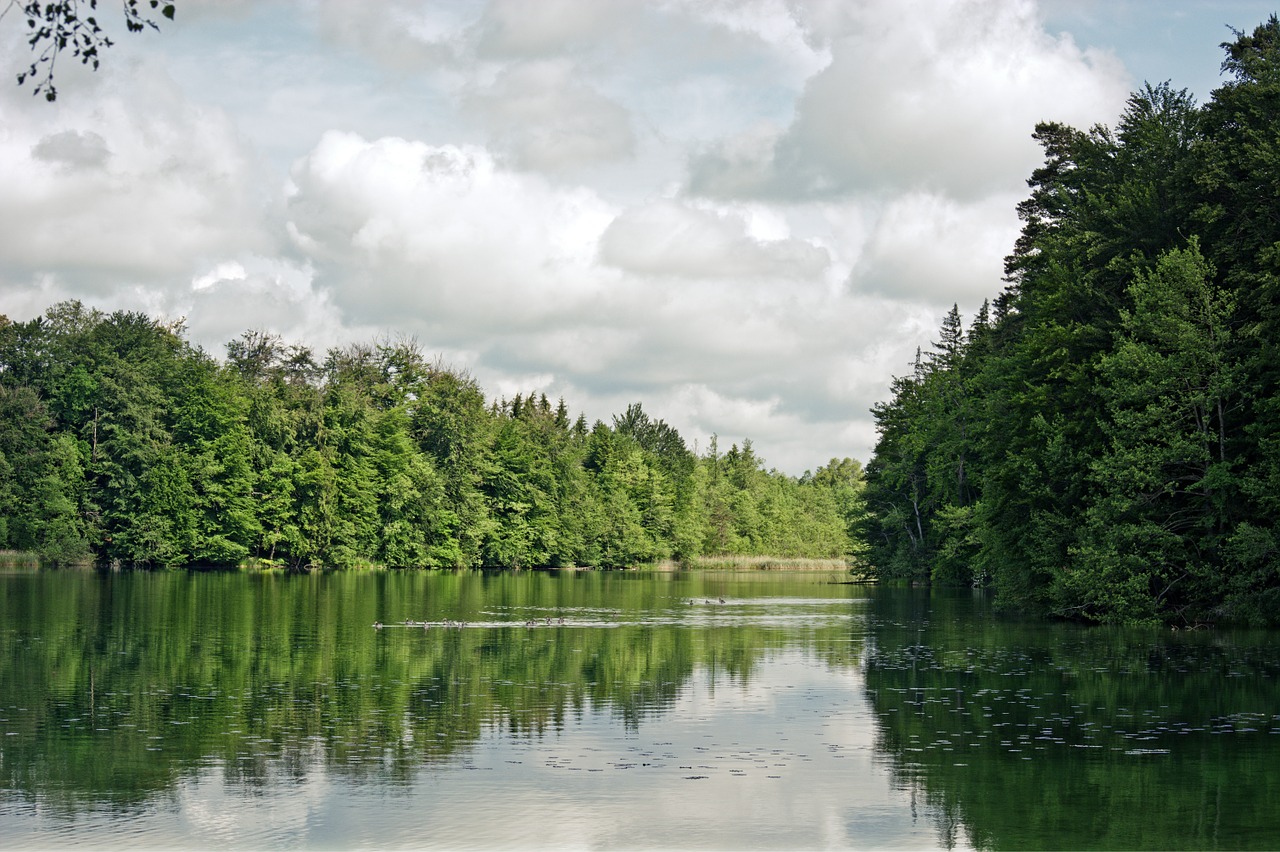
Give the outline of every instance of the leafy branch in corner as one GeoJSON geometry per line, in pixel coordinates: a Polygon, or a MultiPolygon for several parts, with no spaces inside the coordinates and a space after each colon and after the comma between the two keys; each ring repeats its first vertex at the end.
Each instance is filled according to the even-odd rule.
{"type": "MultiPolygon", "coordinates": [[[[27,42],[35,57],[28,69],[16,75],[18,84],[23,85],[29,78],[34,82],[33,95],[44,94],[47,101],[55,101],[57,97],[54,74],[58,58],[66,50],[83,65],[98,69],[101,52],[115,44],[104,32],[96,16],[98,0],[65,0],[61,2],[22,2],[11,0],[0,14],[2,20],[13,8],[19,8],[26,21],[28,32],[27,42]]],[[[152,0],[121,0],[125,24],[128,32],[140,32],[148,28],[160,30],[153,13],[173,21],[176,4],[152,0]]]]}

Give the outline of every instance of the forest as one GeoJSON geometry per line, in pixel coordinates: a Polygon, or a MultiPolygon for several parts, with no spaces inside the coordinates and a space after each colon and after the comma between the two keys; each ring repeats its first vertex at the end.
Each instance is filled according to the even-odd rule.
{"type": "Polygon", "coordinates": [[[916,582],[991,585],[1006,609],[1098,622],[1194,627],[1222,621],[1275,625],[1280,619],[1280,555],[1275,527],[1280,501],[1280,56],[1280,22],[1275,18],[1225,44],[1224,81],[1204,106],[1168,84],[1148,85],[1132,95],[1116,127],[1082,130],[1046,121],[1034,129],[1045,161],[1029,178],[1030,196],[1018,206],[1023,231],[1006,262],[1006,287],[966,325],[957,308],[945,316],[936,340],[892,386],[892,397],[874,408],[879,439],[867,468],[867,544],[880,576],[916,582]]]}
{"type": "Polygon", "coordinates": [[[182,326],[124,310],[108,314],[71,300],[53,306],[37,319],[16,323],[0,315],[0,548],[29,552],[52,564],[86,561],[153,567],[254,564],[299,569],[318,567],[629,567],[669,560],[686,563],[704,554],[839,559],[849,556],[861,505],[862,469],[858,461],[838,460],[798,478],[765,469],[748,439],[723,451],[713,435],[706,453],[698,457],[676,430],[635,403],[608,424],[570,415],[566,403],[535,394],[491,401],[466,373],[427,359],[413,340],[381,341],[330,349],[324,356],[263,331],[245,331],[219,360],[185,340],[182,326]]]}

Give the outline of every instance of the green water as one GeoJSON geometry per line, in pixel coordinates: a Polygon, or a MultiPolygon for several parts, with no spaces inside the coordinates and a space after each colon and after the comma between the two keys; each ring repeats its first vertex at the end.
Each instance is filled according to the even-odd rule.
{"type": "Polygon", "coordinates": [[[1274,634],[1100,630],[993,619],[980,595],[842,586],[838,574],[343,573],[296,576],[201,573],[16,572],[0,575],[0,840],[4,847],[391,848],[1274,848],[1280,845],[1280,643],[1274,634]]]}

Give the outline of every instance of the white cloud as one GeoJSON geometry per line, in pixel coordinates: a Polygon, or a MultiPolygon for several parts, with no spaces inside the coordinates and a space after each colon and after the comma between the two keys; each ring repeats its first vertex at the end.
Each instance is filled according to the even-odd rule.
{"type": "MultiPolygon", "coordinates": [[[[230,119],[222,112],[189,104],[165,77],[149,69],[125,73],[123,82],[147,108],[138,110],[132,101],[105,95],[94,102],[80,96],[37,108],[0,98],[0,182],[6,189],[0,196],[0,266],[19,276],[41,271],[73,276],[102,293],[121,277],[158,284],[203,257],[266,244],[261,215],[250,188],[252,167],[230,119]]],[[[103,81],[84,80],[91,87],[103,81]]]]}
{"type": "Polygon", "coordinates": [[[601,258],[607,263],[636,273],[702,278],[763,278],[808,279],[821,275],[830,260],[827,251],[813,244],[788,238],[760,239],[748,234],[748,220],[736,213],[702,209],[674,200],[658,200],[626,211],[611,223],[601,239],[601,258]]]}
{"type": "Polygon", "coordinates": [[[368,142],[356,134],[329,132],[294,168],[287,215],[297,245],[315,264],[318,282],[351,317],[362,321],[391,324],[414,321],[436,329],[452,341],[497,322],[511,328],[545,328],[552,318],[569,314],[601,294],[608,281],[587,273],[597,240],[612,214],[610,208],[588,189],[553,187],[539,177],[504,171],[484,149],[464,146],[433,146],[391,137],[368,142]]]}
{"type": "Polygon", "coordinates": [[[1010,252],[1020,228],[1014,207],[1020,198],[1011,194],[997,194],[975,202],[962,202],[927,192],[908,192],[886,203],[871,230],[849,283],[858,290],[889,295],[896,298],[976,304],[998,292],[1003,272],[1003,257],[1010,252]]]}
{"type": "Polygon", "coordinates": [[[311,269],[282,260],[252,256],[221,264],[206,277],[217,275],[218,280],[184,295],[176,295],[162,308],[166,314],[186,316],[190,335],[220,355],[222,345],[249,329],[262,329],[278,334],[287,342],[311,346],[319,355],[330,347],[357,340],[371,340],[381,329],[375,326],[361,326],[346,319],[325,293],[318,292],[313,285],[311,269]]]}
{"type": "Polygon", "coordinates": [[[318,0],[314,13],[314,19],[321,33],[338,44],[358,50],[378,62],[397,70],[405,71],[453,63],[463,43],[470,4],[442,3],[423,3],[412,0],[384,0],[376,5],[352,3],[347,0],[318,0]]]}
{"type": "Polygon", "coordinates": [[[1128,94],[1129,77],[1112,57],[1082,50],[1067,36],[1054,38],[1045,33],[1031,0],[1005,3],[965,0],[950,3],[878,0],[848,5],[842,16],[826,15],[823,20],[831,32],[832,63],[810,80],[797,104],[795,122],[771,138],[755,130],[744,139],[729,139],[693,158],[690,184],[695,192],[731,196],[746,194],[795,198],[835,196],[861,190],[926,189],[971,199],[1024,177],[1038,164],[1040,154],[1029,134],[1038,120],[1051,119],[1087,126],[1118,115],[1128,94]]]}
{"type": "Polygon", "coordinates": [[[214,268],[205,274],[193,278],[191,288],[194,291],[204,290],[224,282],[233,281],[242,281],[247,277],[243,265],[235,261],[227,261],[219,264],[214,268]]]}
{"type": "Polygon", "coordinates": [[[294,167],[288,210],[298,247],[314,266],[317,286],[349,322],[413,332],[429,350],[467,347],[470,367],[492,396],[539,392],[565,397],[572,408],[604,420],[636,400],[702,444],[711,432],[755,439],[772,464],[796,470],[812,465],[814,429],[836,442],[876,395],[847,392],[839,373],[863,362],[834,356],[837,350],[858,352],[891,316],[905,314],[893,301],[826,286],[832,254],[817,240],[796,238],[786,212],[763,205],[697,205],[676,199],[656,199],[618,212],[592,192],[505,169],[486,150],[330,132],[294,167]]]}
{"type": "Polygon", "coordinates": [[[60,131],[44,137],[30,150],[34,158],[49,163],[59,165],[68,170],[102,168],[110,156],[110,150],[102,136],[91,130],[81,131],[72,129],[60,131]]]}
{"type": "Polygon", "coordinates": [[[478,43],[481,54],[509,58],[523,58],[557,56],[569,50],[597,42],[608,32],[622,27],[635,11],[637,4],[628,0],[538,0],[537,4],[523,0],[490,0],[477,27],[478,43]]]}
{"type": "MultiPolygon", "coordinates": [[[[318,348],[384,333],[416,335],[424,348],[473,373],[491,395],[542,391],[602,420],[638,400],[693,441],[752,439],[769,463],[797,473],[834,455],[868,455],[873,437],[868,410],[929,340],[952,301],[967,314],[1000,289],[1001,260],[1017,231],[1014,207],[1041,155],[1028,135],[1041,118],[1086,126],[1115,119],[1130,82],[1113,58],[1046,31],[1033,0],[396,0],[373,7],[336,0],[270,2],[192,0],[161,33],[120,39],[98,75],[67,65],[56,105],[33,100],[28,89],[0,88],[0,312],[31,317],[61,298],[187,318],[192,337],[214,351],[247,328],[264,328],[318,348]]],[[[5,21],[0,47],[22,48],[5,21]]]]}
{"type": "Polygon", "coordinates": [[[748,35],[766,44],[803,80],[819,71],[830,62],[830,54],[825,44],[815,42],[808,25],[804,4],[782,0],[667,0],[667,5],[697,20],[701,20],[736,33],[748,35]]]}
{"type": "Polygon", "coordinates": [[[628,158],[634,151],[636,142],[628,110],[576,78],[572,63],[564,60],[545,60],[518,64],[503,70],[492,85],[475,92],[466,100],[470,110],[479,117],[500,149],[509,152],[513,163],[520,168],[553,172],[574,170],[593,163],[628,158]]]}

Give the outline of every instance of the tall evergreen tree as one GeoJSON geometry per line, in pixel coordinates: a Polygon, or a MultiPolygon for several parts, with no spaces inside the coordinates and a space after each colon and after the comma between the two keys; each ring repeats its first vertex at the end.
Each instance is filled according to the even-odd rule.
{"type": "Polygon", "coordinates": [[[1024,228],[1006,264],[1008,286],[961,343],[958,313],[947,314],[938,343],[909,377],[894,380],[891,400],[874,408],[881,437],[868,467],[868,542],[882,576],[993,582],[1003,605],[1107,621],[1199,620],[1226,617],[1274,622],[1280,597],[1280,541],[1274,531],[1280,491],[1280,263],[1280,147],[1274,121],[1280,110],[1280,24],[1274,16],[1251,34],[1237,33],[1223,67],[1232,77],[1203,109],[1170,85],[1146,86],[1132,96],[1115,130],[1042,123],[1033,134],[1045,148],[1045,164],[1030,176],[1030,196],[1018,209],[1024,228]]]}

